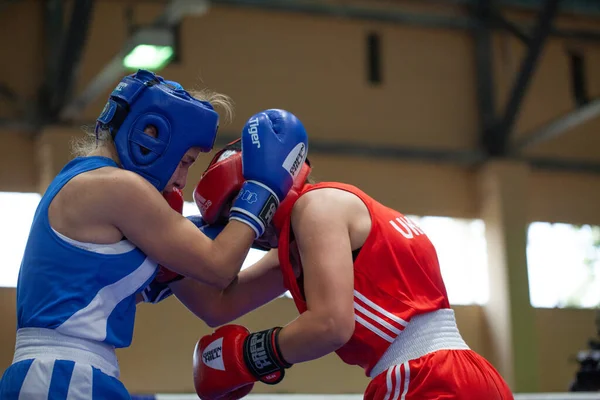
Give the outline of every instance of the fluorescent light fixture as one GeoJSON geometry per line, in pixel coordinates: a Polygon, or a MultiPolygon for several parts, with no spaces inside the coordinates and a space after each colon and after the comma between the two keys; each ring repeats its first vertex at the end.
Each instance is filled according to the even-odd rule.
{"type": "Polygon", "coordinates": [[[124,67],[131,70],[144,69],[155,71],[160,70],[170,62],[174,55],[174,35],[172,30],[168,28],[144,28],[134,33],[127,46],[128,51],[124,57],[122,62],[124,67]]]}
{"type": "Polygon", "coordinates": [[[135,47],[128,55],[124,57],[123,64],[126,68],[135,70],[139,69],[158,70],[162,69],[172,58],[174,54],[173,48],[169,46],[159,46],[146,44],[142,44],[135,47]]]}

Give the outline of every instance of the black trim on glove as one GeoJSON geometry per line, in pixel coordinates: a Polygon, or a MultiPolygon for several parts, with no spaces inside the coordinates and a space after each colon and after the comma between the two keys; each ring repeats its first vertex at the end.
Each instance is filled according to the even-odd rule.
{"type": "Polygon", "coordinates": [[[264,383],[273,385],[278,383],[285,377],[285,369],[289,368],[293,365],[285,361],[279,348],[278,337],[281,327],[277,327],[251,334],[244,340],[243,350],[245,363],[250,372],[260,381],[264,383]]]}
{"type": "Polygon", "coordinates": [[[150,284],[143,289],[141,293],[144,302],[149,303],[156,304],[164,300],[172,295],[173,293],[168,284],[169,283],[163,283],[153,280],[150,284]]]}

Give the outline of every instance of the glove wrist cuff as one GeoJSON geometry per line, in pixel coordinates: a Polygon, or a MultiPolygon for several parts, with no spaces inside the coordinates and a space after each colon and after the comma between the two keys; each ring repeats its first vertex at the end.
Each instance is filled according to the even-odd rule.
{"type": "Polygon", "coordinates": [[[278,206],[280,202],[279,197],[270,187],[258,181],[254,180],[246,180],[244,183],[249,187],[257,188],[261,188],[265,191],[271,194],[274,198],[278,206]]]}
{"type": "Polygon", "coordinates": [[[257,239],[264,233],[266,228],[270,223],[279,205],[279,199],[275,193],[267,186],[257,181],[245,181],[240,192],[234,201],[230,213],[230,219],[237,219],[247,224],[255,231],[257,239]]]}
{"type": "Polygon", "coordinates": [[[251,334],[245,339],[243,347],[244,359],[246,365],[252,375],[258,380],[267,384],[277,384],[285,377],[285,369],[289,368],[293,365],[288,363],[283,357],[280,351],[278,341],[278,337],[281,327],[277,327],[251,334]]]}
{"type": "Polygon", "coordinates": [[[280,349],[278,337],[282,329],[281,327],[276,327],[271,329],[273,332],[273,339],[272,341],[275,352],[275,356],[276,355],[281,366],[286,369],[290,368],[293,364],[287,362],[284,358],[280,349]]]}

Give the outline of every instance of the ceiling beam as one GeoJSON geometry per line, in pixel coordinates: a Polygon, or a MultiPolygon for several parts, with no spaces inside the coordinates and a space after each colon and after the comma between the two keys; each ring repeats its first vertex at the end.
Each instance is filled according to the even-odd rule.
{"type": "Polygon", "coordinates": [[[518,153],[539,144],[559,136],[590,120],[594,119],[600,115],[600,97],[568,113],[533,131],[526,134],[521,138],[515,141],[511,148],[512,153],[518,153]]]}

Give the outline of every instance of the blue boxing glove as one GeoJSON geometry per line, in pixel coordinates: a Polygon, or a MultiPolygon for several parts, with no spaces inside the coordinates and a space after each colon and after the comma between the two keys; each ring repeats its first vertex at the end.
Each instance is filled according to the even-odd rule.
{"type": "MultiPolygon", "coordinates": [[[[171,296],[173,293],[169,286],[170,283],[175,282],[184,278],[182,276],[159,265],[157,276],[142,290],[141,294],[144,302],[156,304],[171,296]]],[[[199,230],[203,232],[208,237],[213,240],[217,237],[220,232],[224,229],[225,225],[207,225],[200,215],[185,217],[197,226],[199,230]]]]}
{"type": "Polygon", "coordinates": [[[208,237],[213,240],[221,233],[225,226],[220,224],[208,225],[204,220],[201,215],[195,215],[185,217],[197,226],[196,227],[208,237]]]}
{"type": "Polygon", "coordinates": [[[251,117],[245,125],[242,132],[242,170],[245,181],[231,209],[230,220],[237,220],[250,226],[256,232],[256,238],[261,237],[270,223],[280,203],[288,193],[307,156],[308,144],[307,134],[303,125],[293,114],[284,110],[269,109],[251,117]]]}

